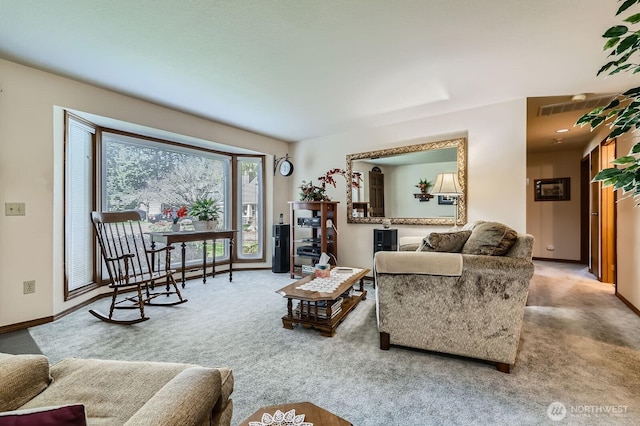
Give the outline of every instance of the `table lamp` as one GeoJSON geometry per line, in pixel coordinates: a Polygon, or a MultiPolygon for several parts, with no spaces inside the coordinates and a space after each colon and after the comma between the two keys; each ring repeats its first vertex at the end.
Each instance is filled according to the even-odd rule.
{"type": "Polygon", "coordinates": [[[457,173],[442,173],[437,175],[435,183],[431,193],[434,195],[445,195],[454,197],[453,202],[455,208],[454,227],[457,227],[458,215],[458,197],[464,193],[459,182],[457,173]]]}

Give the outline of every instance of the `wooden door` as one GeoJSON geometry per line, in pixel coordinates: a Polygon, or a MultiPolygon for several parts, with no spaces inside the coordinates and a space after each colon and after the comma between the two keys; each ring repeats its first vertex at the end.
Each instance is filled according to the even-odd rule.
{"type": "MultiPolygon", "coordinates": [[[[601,278],[600,269],[600,218],[599,214],[600,208],[600,182],[591,182],[590,187],[590,252],[589,271],[599,279],[601,278]]],[[[591,151],[590,174],[590,180],[598,173],[600,164],[599,155],[599,147],[591,151]]]]}
{"type": "Polygon", "coordinates": [[[369,172],[369,197],[370,201],[369,210],[370,217],[385,217],[384,200],[384,174],[379,172],[369,172]]]}
{"type": "MultiPolygon", "coordinates": [[[[600,215],[601,237],[601,282],[616,284],[616,243],[615,234],[616,194],[611,187],[601,188],[600,197],[600,215]]],[[[615,141],[601,144],[600,159],[600,170],[611,167],[611,163],[616,157],[616,145],[615,141]]]]}

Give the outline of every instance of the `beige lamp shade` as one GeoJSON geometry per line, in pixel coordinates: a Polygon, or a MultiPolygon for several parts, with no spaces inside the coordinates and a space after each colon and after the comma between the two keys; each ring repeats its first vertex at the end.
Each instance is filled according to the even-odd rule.
{"type": "Polygon", "coordinates": [[[435,195],[461,195],[463,192],[459,182],[457,173],[442,173],[437,175],[435,183],[431,193],[435,195]]]}

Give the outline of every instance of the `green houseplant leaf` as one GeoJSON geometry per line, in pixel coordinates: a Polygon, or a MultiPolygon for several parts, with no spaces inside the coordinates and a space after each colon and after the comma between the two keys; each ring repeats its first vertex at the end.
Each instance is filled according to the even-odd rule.
{"type": "MultiPolygon", "coordinates": [[[[640,128],[640,87],[634,87],[617,96],[605,107],[597,108],[585,114],[577,120],[576,125],[583,126],[588,125],[593,129],[606,123],[611,130],[605,140],[614,139],[640,128]]],[[[638,54],[640,47],[640,31],[631,31],[627,25],[617,25],[608,29],[602,36],[607,39],[604,45],[604,51],[610,50],[610,57],[618,57],[608,62],[598,70],[597,75],[604,73],[612,75],[627,71],[633,74],[640,72],[640,64],[630,62],[631,57],[638,54]]],[[[603,186],[611,186],[616,190],[620,189],[626,194],[630,194],[634,197],[640,197],[640,155],[640,142],[634,144],[629,154],[620,157],[611,162],[615,167],[602,169],[593,179],[594,182],[602,182],[603,186]]],[[[640,0],[625,0],[617,11],[616,16],[634,6],[640,4],[640,0]]],[[[622,21],[632,25],[640,23],[640,13],[634,13],[622,21]]]]}
{"type": "Polygon", "coordinates": [[[628,27],[623,25],[620,25],[609,28],[603,35],[603,37],[608,38],[620,37],[628,32],[628,27]]]}
{"type": "Polygon", "coordinates": [[[194,202],[189,209],[189,214],[199,220],[203,221],[218,220],[220,214],[221,208],[219,204],[218,200],[211,198],[204,198],[194,202]]]}
{"type": "Polygon", "coordinates": [[[640,2],[640,0],[626,0],[620,7],[617,12],[616,15],[616,16],[623,12],[633,5],[640,2]]]}

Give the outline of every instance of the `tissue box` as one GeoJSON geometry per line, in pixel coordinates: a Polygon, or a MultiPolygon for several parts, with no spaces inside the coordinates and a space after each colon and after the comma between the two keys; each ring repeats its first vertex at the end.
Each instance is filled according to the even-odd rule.
{"type": "Polygon", "coordinates": [[[318,278],[328,278],[330,275],[330,265],[328,264],[316,264],[315,267],[315,276],[318,278]]]}

